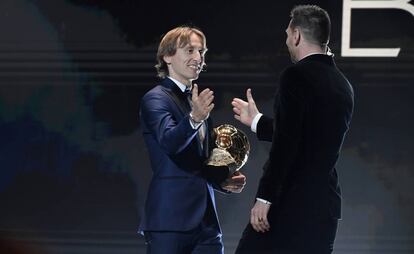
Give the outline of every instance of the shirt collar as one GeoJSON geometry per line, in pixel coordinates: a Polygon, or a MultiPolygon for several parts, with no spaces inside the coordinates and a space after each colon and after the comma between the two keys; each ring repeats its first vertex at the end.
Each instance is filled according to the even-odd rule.
{"type": "Polygon", "coordinates": [[[188,87],[177,80],[169,76],[167,77],[174,82],[179,88],[182,92],[184,92],[188,89],[191,90],[191,88],[188,88],[188,87]]]}

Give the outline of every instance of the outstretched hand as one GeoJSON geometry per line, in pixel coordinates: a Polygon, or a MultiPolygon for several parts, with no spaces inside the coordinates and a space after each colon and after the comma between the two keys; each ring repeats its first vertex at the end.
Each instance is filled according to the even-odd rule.
{"type": "Polygon", "coordinates": [[[232,102],[233,110],[235,119],[248,126],[251,127],[252,122],[255,116],[260,113],[258,109],[252,96],[251,90],[249,87],[246,92],[247,102],[243,100],[238,98],[234,98],[232,102]]]}
{"type": "Polygon", "coordinates": [[[208,118],[209,114],[214,107],[214,103],[212,103],[214,98],[213,91],[207,88],[203,90],[199,95],[198,90],[198,85],[194,83],[192,91],[192,112],[193,120],[197,122],[201,122],[206,119],[208,118]]]}

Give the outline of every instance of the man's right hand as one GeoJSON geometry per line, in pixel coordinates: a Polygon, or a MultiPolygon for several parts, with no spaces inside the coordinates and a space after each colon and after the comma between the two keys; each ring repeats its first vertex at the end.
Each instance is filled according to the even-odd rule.
{"type": "Polygon", "coordinates": [[[259,115],[259,111],[257,108],[254,100],[251,93],[251,89],[249,87],[246,92],[247,102],[243,100],[238,98],[234,98],[231,104],[232,104],[233,108],[233,112],[235,113],[234,117],[239,121],[249,127],[251,127],[252,122],[254,118],[258,113],[259,115]]]}
{"type": "Polygon", "coordinates": [[[240,171],[236,171],[224,181],[221,185],[221,186],[223,189],[233,193],[241,193],[246,183],[246,176],[241,173],[240,171]]]}
{"type": "Polygon", "coordinates": [[[197,84],[193,84],[192,95],[192,110],[191,114],[195,122],[201,122],[209,117],[209,114],[214,107],[214,103],[212,103],[214,98],[213,91],[212,92],[209,88],[203,90],[199,95],[198,92],[198,88],[197,84]]]}

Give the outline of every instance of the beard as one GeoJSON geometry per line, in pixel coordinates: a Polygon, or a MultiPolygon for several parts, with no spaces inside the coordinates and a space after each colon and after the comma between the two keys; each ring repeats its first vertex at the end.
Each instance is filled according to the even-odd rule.
{"type": "Polygon", "coordinates": [[[288,47],[288,53],[289,51],[290,58],[292,62],[293,63],[295,63],[293,64],[297,63],[297,58],[291,49],[288,47]]]}

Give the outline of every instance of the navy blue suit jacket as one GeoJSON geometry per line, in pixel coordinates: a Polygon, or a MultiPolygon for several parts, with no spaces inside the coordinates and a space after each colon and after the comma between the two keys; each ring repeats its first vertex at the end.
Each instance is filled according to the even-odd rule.
{"type": "MultiPolygon", "coordinates": [[[[153,174],[149,188],[144,211],[140,226],[140,231],[186,231],[196,228],[201,222],[206,211],[208,199],[210,199],[213,206],[213,216],[218,222],[215,205],[213,186],[219,186],[206,180],[204,162],[209,154],[209,143],[211,138],[207,134],[202,148],[197,134],[197,130],[193,129],[190,123],[189,113],[191,109],[186,96],[172,80],[166,78],[144,95],[141,102],[140,117],[143,135],[146,143],[151,163],[153,174]]],[[[206,120],[209,134],[212,128],[210,120],[206,120]]]]}

